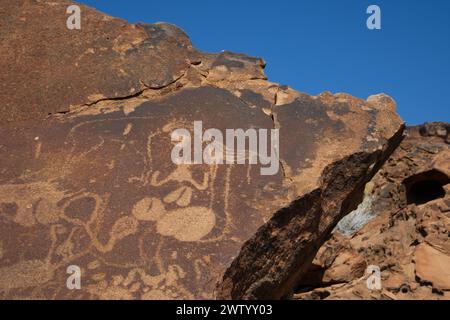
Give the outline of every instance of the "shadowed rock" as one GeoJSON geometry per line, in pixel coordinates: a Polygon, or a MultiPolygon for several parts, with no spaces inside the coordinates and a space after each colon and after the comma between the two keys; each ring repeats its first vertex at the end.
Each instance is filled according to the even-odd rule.
{"type": "Polygon", "coordinates": [[[2,77],[2,121],[19,120],[1,125],[0,162],[0,298],[203,299],[210,298],[243,299],[282,298],[289,295],[338,221],[361,202],[363,188],[401,140],[403,125],[396,113],[393,100],[382,94],[363,101],[345,94],[310,96],[265,80],[263,60],[233,53],[203,54],[193,49],[186,35],[175,27],[165,24],[132,26],[82,6],[83,24],[81,31],[66,30],[64,13],[67,3],[21,1],[6,5],[0,14],[7,16],[9,35],[2,33],[1,56],[7,55],[11,48],[23,48],[16,35],[30,38],[23,47],[28,49],[24,57],[11,57],[2,77]],[[173,164],[171,132],[185,127],[190,132],[195,121],[202,121],[203,128],[234,129],[279,129],[279,170],[273,175],[261,175],[262,164],[173,164]],[[81,290],[69,290],[66,285],[69,265],[80,266],[82,273],[81,290]],[[29,75],[28,89],[18,92],[17,84],[23,75],[29,75]],[[56,22],[46,29],[48,19],[56,22]],[[42,116],[60,112],[43,120],[42,116]],[[29,23],[22,26],[21,17],[29,23]]]}
{"type": "Polygon", "coordinates": [[[297,298],[302,299],[318,298],[337,299],[378,299],[409,300],[450,299],[450,244],[449,239],[450,217],[450,147],[448,139],[450,123],[427,123],[420,126],[407,128],[407,136],[381,169],[366,187],[364,205],[344,218],[330,239],[321,247],[308,271],[299,282],[297,298]],[[368,275],[365,267],[372,265],[380,267],[381,290],[372,290],[367,287],[368,275]]]}

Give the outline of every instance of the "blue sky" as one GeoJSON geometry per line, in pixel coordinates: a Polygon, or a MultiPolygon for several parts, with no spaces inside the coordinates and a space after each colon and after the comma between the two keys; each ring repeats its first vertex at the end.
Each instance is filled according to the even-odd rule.
{"type": "Polygon", "coordinates": [[[450,99],[445,96],[450,93],[450,0],[372,0],[278,0],[274,1],[258,0],[167,0],[82,0],[78,2],[87,4],[113,16],[124,18],[132,23],[166,21],[177,25],[188,33],[195,47],[203,51],[215,52],[229,50],[262,57],[267,61],[266,73],[271,81],[286,84],[300,91],[314,95],[324,91],[345,92],[365,99],[372,94],[383,92],[389,94],[397,101],[399,113],[408,124],[417,124],[427,121],[450,121],[450,99]],[[379,5],[382,13],[382,30],[368,30],[366,26],[366,8],[372,4],[379,5]]]}

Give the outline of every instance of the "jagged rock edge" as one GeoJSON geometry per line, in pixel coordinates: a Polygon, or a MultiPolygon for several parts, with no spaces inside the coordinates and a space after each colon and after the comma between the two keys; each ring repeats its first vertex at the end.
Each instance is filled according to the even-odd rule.
{"type": "Polygon", "coordinates": [[[277,211],[267,223],[260,227],[253,237],[243,244],[238,255],[225,272],[222,280],[217,283],[215,297],[219,299],[229,299],[234,300],[277,299],[290,298],[297,283],[306,272],[319,249],[329,236],[336,225],[344,216],[354,210],[362,200],[365,186],[382,166],[403,139],[405,126],[403,126],[389,139],[382,149],[371,152],[360,152],[336,161],[325,168],[322,173],[320,187],[292,202],[288,206],[277,211]],[[310,223],[315,224],[310,226],[317,228],[324,216],[332,208],[323,209],[332,203],[341,204],[336,208],[338,212],[333,221],[322,235],[315,232],[295,234],[296,227],[303,225],[304,220],[312,209],[311,219],[310,223]],[[348,181],[343,185],[354,186],[350,192],[335,191],[341,187],[336,181],[343,177],[348,181]],[[358,164],[350,168],[358,168],[357,173],[355,169],[350,176],[343,174],[349,163],[358,164]],[[291,244],[291,251],[278,244],[284,240],[291,244]],[[345,194],[343,199],[330,198],[329,194],[345,194]],[[276,262],[283,262],[285,266],[273,268],[276,262]],[[288,254],[278,261],[274,259],[284,254],[288,254]],[[285,233],[293,233],[290,238],[286,238],[285,233]],[[347,183],[350,178],[353,183],[347,183]],[[309,245],[302,246],[302,242],[309,245]]]}

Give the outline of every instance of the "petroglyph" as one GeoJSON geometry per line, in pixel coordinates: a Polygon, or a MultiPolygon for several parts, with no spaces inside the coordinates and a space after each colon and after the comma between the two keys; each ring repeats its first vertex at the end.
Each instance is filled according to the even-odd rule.
{"type": "Polygon", "coordinates": [[[24,288],[33,286],[37,286],[45,283],[52,279],[54,271],[49,264],[42,261],[36,260],[32,260],[30,261],[22,261],[12,266],[0,268],[0,283],[2,290],[9,290],[19,288],[24,288]]]}
{"type": "MultiPolygon", "coordinates": [[[[50,269],[61,275],[66,265],[77,260],[89,260],[83,263],[77,262],[98,285],[86,287],[84,294],[101,298],[211,297],[214,275],[222,268],[208,268],[214,259],[225,266],[234,254],[234,249],[228,254],[220,253],[236,246],[251,233],[251,229],[243,233],[236,228],[244,218],[232,213],[238,201],[232,195],[232,185],[247,185],[255,180],[247,168],[243,167],[244,173],[233,178],[233,171],[238,167],[231,165],[174,165],[170,160],[170,129],[190,121],[187,116],[159,115],[158,108],[166,114],[168,107],[155,105],[151,108],[141,106],[128,116],[119,111],[108,114],[108,118],[98,117],[83,117],[71,122],[55,120],[54,124],[62,133],[54,137],[45,132],[39,132],[40,140],[53,146],[51,150],[42,147],[38,159],[34,154],[21,160],[25,167],[34,160],[38,169],[22,175],[25,182],[0,184],[2,210],[1,216],[17,224],[31,228],[41,225],[54,228],[54,238],[44,244],[40,251],[50,253],[44,257],[55,264],[50,269]],[[152,270],[152,277],[158,277],[165,284],[171,276],[171,286],[134,284],[136,290],[111,284],[113,273],[102,271],[107,266],[111,268],[137,268],[141,270],[152,270]],[[191,279],[196,279],[212,289],[204,292],[197,290],[191,279]],[[58,162],[54,162],[48,152],[64,155],[58,162]],[[204,250],[198,251],[191,247],[204,243],[204,250]],[[175,245],[175,255],[166,253],[175,245]]],[[[28,286],[54,286],[58,275],[42,282],[28,286]]],[[[66,296],[73,294],[62,288],[59,294],[66,296]]],[[[267,127],[271,125],[270,120],[261,115],[267,127]]],[[[258,211],[248,206],[258,220],[258,211]]],[[[18,242],[14,245],[21,249],[26,243],[18,242]]],[[[176,100],[181,107],[187,99],[176,100]]]]}
{"type": "Polygon", "coordinates": [[[135,204],[132,212],[136,219],[143,221],[158,221],[166,212],[163,204],[160,199],[156,198],[152,198],[146,197],[135,204]]]}
{"type": "Polygon", "coordinates": [[[46,182],[34,182],[36,183],[18,184],[10,184],[0,185],[0,202],[5,208],[9,206],[11,210],[5,210],[6,218],[11,220],[25,227],[29,227],[33,226],[37,223],[48,224],[58,221],[61,211],[56,204],[64,198],[64,192],[58,189],[57,185],[46,182]]]}
{"type": "MultiPolygon", "coordinates": [[[[54,23],[50,28],[41,28],[42,22],[65,11],[67,1],[54,2],[7,2],[2,9],[12,21],[18,11],[30,21],[20,28],[13,26],[4,32],[14,39],[26,37],[27,65],[3,64],[1,76],[6,87],[1,92],[0,139],[0,298],[71,299],[187,299],[260,297],[279,298],[290,292],[298,274],[332,227],[350,208],[358,192],[398,141],[402,126],[394,110],[378,107],[377,100],[371,103],[348,96],[330,94],[312,97],[266,81],[263,59],[227,52],[208,54],[195,51],[184,31],[167,24],[130,25],[83,6],[83,32],[66,36],[65,23],[54,23]],[[176,165],[171,158],[171,151],[176,144],[170,137],[174,130],[185,128],[193,136],[192,124],[196,122],[225,133],[227,129],[252,129],[248,132],[277,132],[281,148],[273,148],[271,165],[274,175],[264,176],[259,173],[270,163],[249,164],[255,149],[229,163],[197,163],[176,165]],[[71,265],[80,266],[83,284],[79,291],[66,288],[67,269],[71,265]],[[18,77],[31,72],[35,74],[26,90],[17,92],[18,77]],[[55,54],[48,58],[40,54],[42,38],[55,54]],[[322,223],[317,231],[313,228],[319,219],[322,223]]],[[[225,160],[231,155],[226,143],[217,141],[216,150],[222,149],[225,160]]]]}
{"type": "Polygon", "coordinates": [[[168,213],[157,222],[157,230],[161,235],[172,236],[181,241],[195,241],[199,240],[208,234],[212,230],[215,225],[215,213],[209,209],[204,207],[192,207],[188,208],[178,209],[168,213]]]}

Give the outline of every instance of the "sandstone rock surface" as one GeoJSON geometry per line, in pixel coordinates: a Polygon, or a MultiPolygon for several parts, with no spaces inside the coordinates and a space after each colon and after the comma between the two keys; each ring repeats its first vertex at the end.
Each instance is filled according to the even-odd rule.
{"type": "Polygon", "coordinates": [[[366,188],[365,200],[368,204],[343,219],[353,218],[339,226],[328,241],[320,249],[308,273],[300,282],[296,298],[305,299],[450,299],[449,289],[450,251],[450,150],[449,139],[450,127],[448,123],[428,123],[421,126],[409,127],[407,136],[394,153],[366,188]],[[367,279],[366,268],[371,265],[379,266],[381,273],[381,290],[369,290],[366,284],[367,279]],[[355,230],[351,227],[355,220],[360,227],[355,230]]]}
{"type": "Polygon", "coordinates": [[[65,9],[72,2],[28,1],[7,2],[0,10],[1,19],[8,27],[1,29],[0,59],[1,63],[0,158],[0,298],[89,299],[252,299],[288,297],[339,220],[356,207],[362,198],[365,183],[370,180],[402,139],[403,123],[396,113],[394,100],[384,95],[377,95],[364,100],[345,94],[310,96],[268,81],[264,73],[265,62],[261,59],[228,52],[209,54],[194,49],[185,33],[170,24],[131,25],[82,6],[83,21],[82,30],[67,30],[65,9]],[[236,129],[279,130],[278,169],[274,175],[261,175],[262,164],[173,164],[171,133],[180,127],[191,131],[194,121],[202,121],[203,128],[236,129]],[[69,290],[66,285],[68,266],[80,266],[83,285],[80,290],[69,290]]]}

